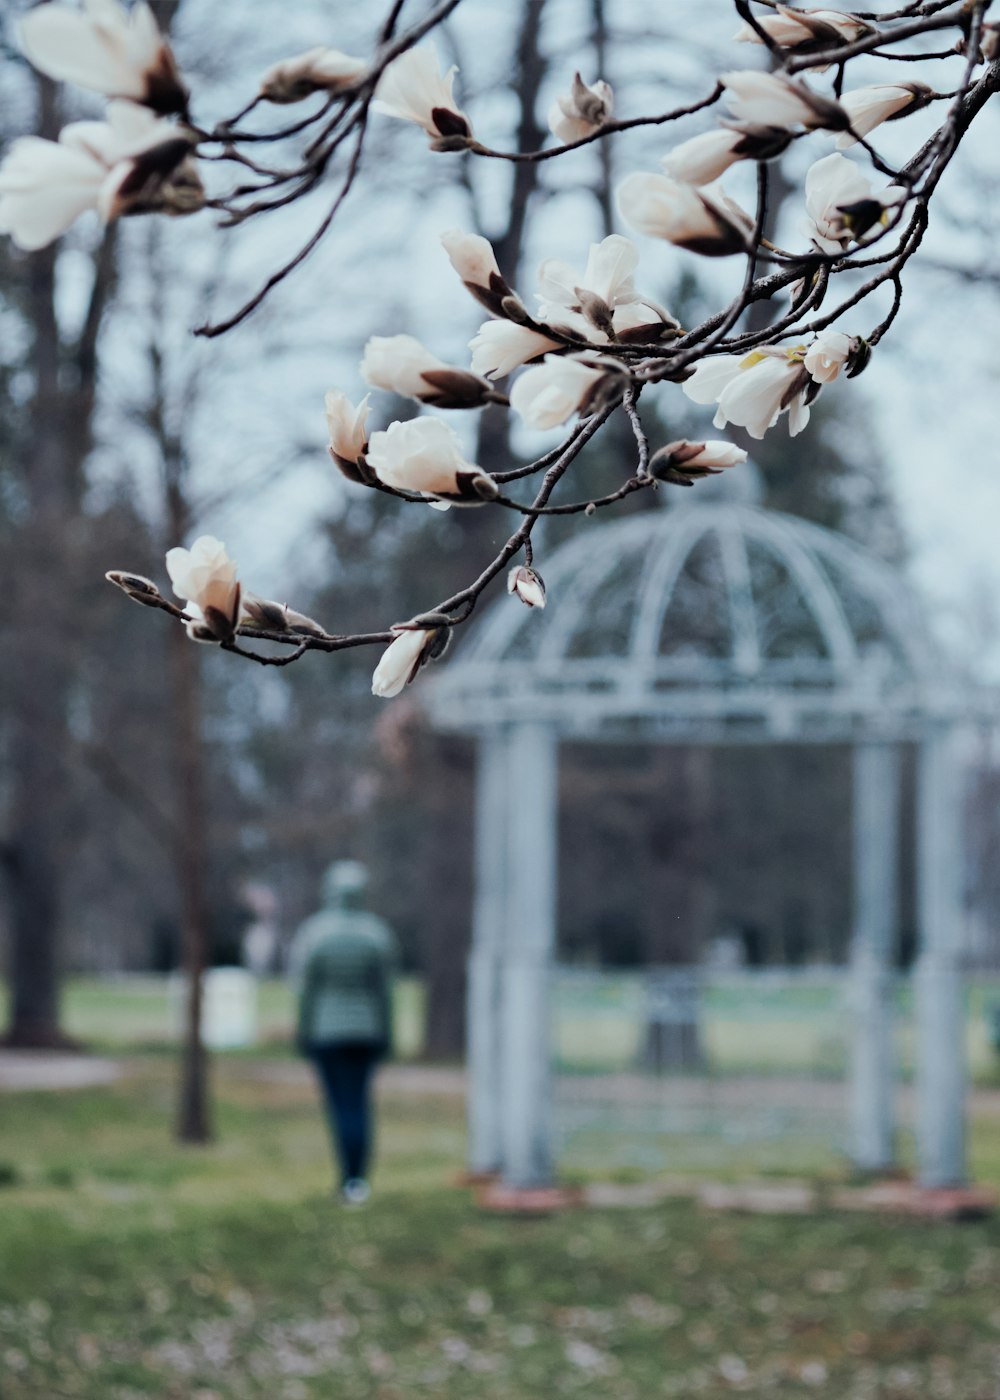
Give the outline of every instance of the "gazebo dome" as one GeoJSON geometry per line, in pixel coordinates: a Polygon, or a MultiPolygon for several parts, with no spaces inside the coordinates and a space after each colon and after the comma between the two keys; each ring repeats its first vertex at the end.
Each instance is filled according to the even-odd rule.
{"type": "Polygon", "coordinates": [[[543,613],[504,597],[490,608],[434,684],[432,704],[437,722],[450,729],[477,729],[520,717],[553,720],[563,735],[620,729],[711,740],[723,729],[768,737],[851,738],[861,730],[902,736],[928,711],[934,676],[941,671],[918,604],[896,572],[840,535],[792,516],[716,497],[699,486],[691,490],[692,501],[605,524],[582,521],[573,539],[540,561],[549,596],[543,613]]]}

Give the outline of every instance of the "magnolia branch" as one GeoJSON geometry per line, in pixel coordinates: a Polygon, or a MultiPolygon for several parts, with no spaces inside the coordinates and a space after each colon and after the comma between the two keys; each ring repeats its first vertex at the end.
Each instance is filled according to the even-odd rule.
{"type": "Polygon", "coordinates": [[[48,77],[72,79],[110,98],[106,122],[67,128],[58,142],[15,141],[0,168],[0,228],[29,250],[53,241],[89,206],[107,221],[126,216],[219,214],[218,236],[327,189],[327,205],[312,232],[231,315],[196,332],[218,338],[244,321],[325,241],[366,169],[366,143],[374,121],[395,120],[423,130],[430,161],[533,163],[573,159],[613,138],[624,155],[631,132],[679,127],[685,138],[667,149],[656,172],[633,168],[616,191],[624,225],[684,257],[728,260],[738,271],[728,303],[688,328],[636,284],[640,251],[628,236],[612,233],[573,264],[549,257],[541,264],[534,311],[481,236],[450,229],[441,239],[457,279],[485,312],[467,366],[443,362],[411,335],[370,338],[360,372],[371,389],[405,396],[449,416],[500,406],[536,432],[565,428],[561,443],[524,464],[495,473],[469,457],[448,416],[425,415],[369,429],[370,405],[331,389],[326,400],[331,460],[355,490],[376,490],[409,504],[502,509],[522,517],[515,531],[472,583],[430,609],[378,632],[335,635],[299,612],[246,590],[222,543],[210,535],[168,552],[167,569],[181,608],[142,575],[117,570],[107,576],[137,602],[167,613],[193,638],[259,665],[287,666],[307,654],[376,645],[386,648],[372,679],[376,695],[395,695],[437,656],[506,569],[508,591],[528,608],[545,608],[545,585],[534,558],[532,532],[542,516],[593,514],[658,485],[690,487],[703,477],[738,467],[747,454],[726,439],[651,442],[638,407],[641,393],[680,394],[758,440],[786,419],[790,434],[801,432],[824,385],[862,372],[900,314],[908,271],[930,225],[933,199],[972,122],[1000,87],[1000,25],[987,22],[990,0],[923,0],[884,14],[793,7],[770,0],[731,0],[740,42],[771,66],[727,64],[694,99],[661,112],[615,115],[616,96],[606,81],[569,73],[547,116],[554,143],[519,152],[496,148],[475,130],[433,48],[434,33],[472,0],[439,0],[418,23],[403,26],[403,0],[389,5],[367,58],[320,47],[273,64],[235,115],[208,130],[191,119],[191,96],[165,37],[110,0],[100,18],[55,3],[55,24],[27,15],[21,28],[28,58],[48,77]],[[809,235],[804,248],[784,248],[767,238],[769,169],[792,146],[816,151],[801,192],[809,235]],[[619,409],[627,421],[636,453],[594,495],[564,490],[583,451],[619,409]],[[878,150],[880,127],[930,109],[945,112],[934,131],[897,170],[878,150]],[[756,171],[756,204],[751,213],[732,203],[720,181],[743,163],[756,171]],[[919,62],[949,73],[937,89],[892,65],[919,62]],[[884,82],[851,86],[857,58],[883,66],[884,82]],[[787,295],[788,302],[772,316],[749,318],[751,308],[787,295]],[[521,502],[504,488],[536,478],[533,498],[521,502]],[[104,52],[92,73],[65,54],[104,52]],[[298,121],[272,115],[300,102],[315,104],[298,121]],[[230,187],[207,191],[205,171],[230,187]]]}

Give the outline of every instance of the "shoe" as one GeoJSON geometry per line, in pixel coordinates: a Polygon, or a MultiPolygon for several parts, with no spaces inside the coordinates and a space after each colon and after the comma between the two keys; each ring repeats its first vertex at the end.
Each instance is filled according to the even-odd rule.
{"type": "Polygon", "coordinates": [[[342,1198],[347,1204],[359,1206],[367,1202],[371,1194],[370,1184],[364,1178],[350,1178],[344,1184],[341,1191],[342,1198]]]}

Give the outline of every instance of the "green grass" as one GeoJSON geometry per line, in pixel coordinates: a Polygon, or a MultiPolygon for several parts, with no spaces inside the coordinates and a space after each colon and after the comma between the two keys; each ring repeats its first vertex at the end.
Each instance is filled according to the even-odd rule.
{"type": "MultiPolygon", "coordinates": [[[[170,1047],[178,1033],[179,1011],[171,1005],[171,984],[167,977],[151,975],[104,979],[68,978],[63,989],[62,1021],[65,1032],[95,1050],[115,1052],[125,1049],[149,1049],[170,1047]]],[[[277,1047],[290,1045],[294,1024],[294,997],[287,981],[271,978],[258,984],[257,1018],[259,1038],[270,1056],[277,1047]]],[[[424,990],[417,978],[401,978],[395,988],[395,1036],[397,1053],[404,1059],[418,1055],[423,1035],[424,990]]],[[[0,981],[0,1025],[7,1019],[7,989],[0,981]]]]}
{"type": "MultiPolygon", "coordinates": [[[[0,1105],[0,1296],[0,1397],[10,1400],[412,1400],[544,1400],[551,1395],[618,1400],[665,1396],[814,1396],[826,1400],[989,1400],[1000,1392],[1000,1223],[932,1226],[824,1215],[815,1218],[711,1216],[684,1201],[630,1210],[572,1212],[541,1221],[489,1217],[449,1182],[463,1151],[459,1099],[388,1096],[383,1102],[375,1199],[360,1213],[339,1208],[330,1197],[328,1147],[312,1090],[286,1066],[225,1056],[217,1067],[218,1140],[205,1150],[171,1144],[172,1068],[163,1056],[145,1056],[119,1086],[69,1094],[15,1094],[0,1105]]],[[[1000,1182],[1000,1122],[984,1115],[974,1134],[974,1167],[979,1178],[1000,1182]]]]}
{"type": "MultiPolygon", "coordinates": [[[[846,1068],[849,1020],[835,988],[824,986],[717,985],[707,990],[703,999],[702,1042],[709,1066],[717,1073],[736,1072],[842,1074],[846,1068]]],[[[641,982],[635,974],[608,975],[596,983],[561,978],[557,983],[553,1036],[556,1059],[566,1069],[616,1069],[632,1067],[641,1053],[643,1035],[641,982]]],[[[65,1029],[94,1048],[109,1050],[164,1047],[171,1042],[172,1028],[167,979],[153,977],[113,980],[71,979],[65,988],[65,1029]]],[[[970,1072],[977,1083],[1000,1083],[1000,1060],[992,1046],[987,1014],[992,1004],[1000,1004],[1000,985],[981,977],[969,989],[966,1034],[970,1072]]],[[[294,1017],[291,991],[277,978],[260,984],[258,1007],[260,1039],[268,1054],[289,1043],[294,1017]]],[[[396,1046],[403,1059],[418,1056],[423,1042],[424,990],[418,978],[405,978],[396,988],[396,1046]]],[[[912,994],[907,987],[898,993],[897,1049],[901,1069],[907,1073],[913,1062],[912,994]]],[[[3,990],[0,986],[0,1020],[4,1014],[3,990]]]]}

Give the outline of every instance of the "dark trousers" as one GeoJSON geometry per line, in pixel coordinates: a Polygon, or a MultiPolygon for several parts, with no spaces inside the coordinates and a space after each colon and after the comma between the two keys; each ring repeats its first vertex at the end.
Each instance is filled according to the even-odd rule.
{"type": "Polygon", "coordinates": [[[323,1089],[331,1130],[340,1160],[343,1181],[366,1176],[371,1153],[373,1132],[370,1090],[372,1072],[383,1053],[383,1046],[369,1042],[333,1042],[308,1045],[307,1052],[314,1064],[323,1089]]]}

